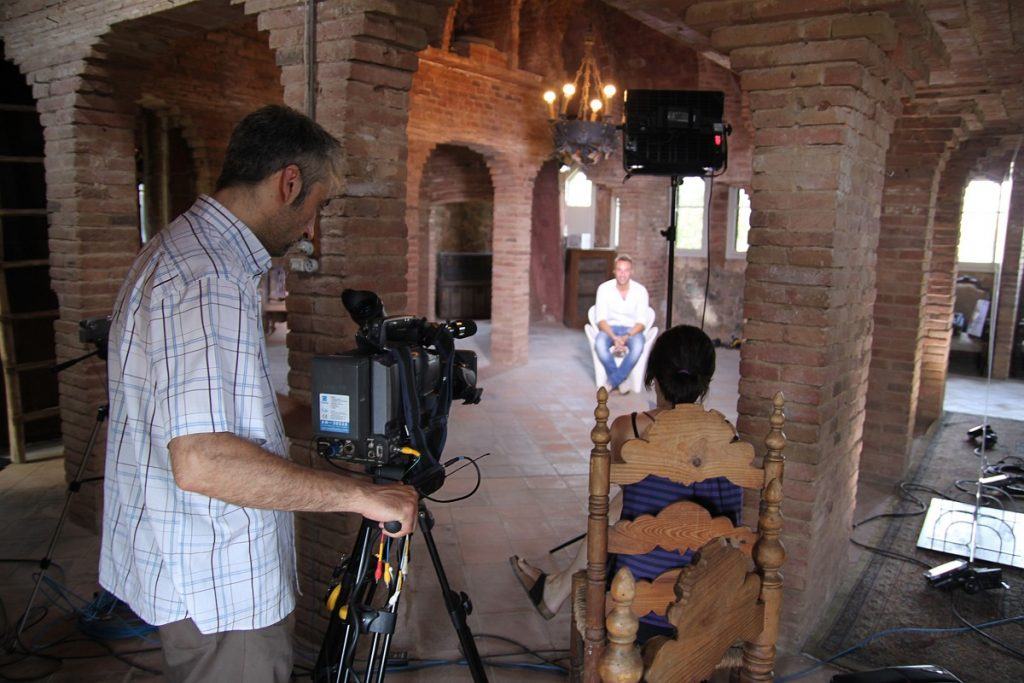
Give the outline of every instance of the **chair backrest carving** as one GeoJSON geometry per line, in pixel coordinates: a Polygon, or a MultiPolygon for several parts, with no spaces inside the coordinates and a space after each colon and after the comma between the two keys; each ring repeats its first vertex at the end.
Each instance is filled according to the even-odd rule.
{"type": "Polygon", "coordinates": [[[709,676],[723,655],[738,640],[744,641],[743,660],[744,673],[758,680],[771,680],[781,601],[781,567],[786,554],[780,542],[784,433],[783,394],[774,396],[765,458],[756,466],[753,446],[737,439],[734,429],[721,413],[695,405],[682,405],[659,413],[643,438],[627,441],[614,459],[608,449],[606,392],[599,390],[591,458],[590,507],[585,625],[581,649],[583,681],[599,681],[598,664],[604,654],[617,662],[636,662],[622,649],[621,637],[606,651],[604,616],[611,634],[613,614],[618,630],[627,611],[634,620],[651,612],[666,615],[684,637],[673,640],[653,638],[645,649],[643,671],[617,668],[615,680],[635,680],[628,677],[642,673],[648,681],[700,680],[709,676]],[[685,485],[722,476],[740,487],[761,492],[757,533],[724,517],[714,518],[704,507],[689,501],[676,502],[656,514],[607,525],[609,484],[629,485],[651,475],[661,476],[685,485]],[[620,592],[605,604],[607,553],[642,554],[656,547],[672,550],[700,550],[692,565],[667,572],[650,582],[615,577],[620,592]]]}
{"type": "Polygon", "coordinates": [[[716,477],[726,477],[733,483],[746,489],[760,489],[763,484],[763,471],[753,464],[755,452],[752,445],[736,439],[734,427],[716,410],[705,410],[700,404],[685,404],[660,413],[644,438],[627,441],[622,447],[621,460],[613,462],[611,469],[611,483],[622,485],[636,482],[652,474],[665,477],[686,485],[716,477]]]}

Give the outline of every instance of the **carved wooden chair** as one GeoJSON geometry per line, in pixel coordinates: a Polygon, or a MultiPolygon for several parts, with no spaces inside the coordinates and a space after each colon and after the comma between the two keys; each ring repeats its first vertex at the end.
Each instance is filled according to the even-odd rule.
{"type": "Polygon", "coordinates": [[[626,441],[618,459],[612,459],[609,447],[607,393],[600,389],[592,438],[587,558],[587,570],[573,576],[572,660],[571,680],[588,682],[701,681],[710,677],[719,665],[738,667],[740,681],[772,681],[782,588],[780,569],[786,555],[780,541],[784,435],[783,394],[774,397],[764,463],[756,466],[753,446],[736,438],[733,427],[722,414],[693,403],[658,413],[645,438],[626,441]],[[757,532],[734,524],[726,517],[713,518],[705,508],[688,500],[669,505],[655,516],[647,515],[608,526],[609,484],[634,484],[653,474],[687,485],[723,475],[736,485],[761,495],[757,532]],[[698,551],[691,566],[669,571],[650,582],[636,581],[626,567],[617,573],[607,600],[609,554],[640,554],[657,547],[682,552],[689,549],[698,551]],[[652,637],[641,650],[634,641],[641,617],[651,612],[665,616],[677,628],[678,638],[652,637]]]}

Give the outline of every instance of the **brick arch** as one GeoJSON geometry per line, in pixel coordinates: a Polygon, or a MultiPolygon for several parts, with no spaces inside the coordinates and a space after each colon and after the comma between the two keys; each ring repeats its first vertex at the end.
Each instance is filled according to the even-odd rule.
{"type": "MultiPolygon", "coordinates": [[[[416,232],[416,241],[419,251],[418,268],[415,273],[418,300],[422,302],[422,313],[432,319],[435,314],[437,269],[436,262],[439,236],[431,231],[429,223],[429,211],[433,204],[454,200],[461,196],[481,196],[485,194],[494,202],[494,185],[493,174],[487,160],[488,149],[475,149],[473,144],[437,143],[431,146],[429,154],[418,171],[418,200],[414,221],[410,225],[416,232]],[[445,150],[464,150],[482,161],[483,169],[474,168],[470,171],[478,174],[481,169],[486,175],[486,184],[476,179],[476,188],[471,183],[473,179],[463,178],[466,182],[460,187],[454,187],[444,196],[438,196],[438,189],[427,187],[432,178],[431,162],[447,157],[445,150]]],[[[456,168],[447,168],[450,174],[455,174],[456,168]]],[[[469,161],[464,156],[463,161],[469,161]]]]}
{"type": "MultiPolygon", "coordinates": [[[[74,357],[84,352],[76,331],[79,319],[108,314],[120,284],[139,247],[135,154],[135,132],[140,105],[156,105],[183,129],[196,165],[197,187],[210,190],[230,131],[242,114],[241,108],[256,101],[254,84],[267,76],[274,101],[282,101],[279,72],[265,34],[260,34],[255,20],[225,0],[204,0],[195,4],[131,18],[114,14],[96,25],[96,33],[59,55],[65,62],[55,67],[40,64],[36,55],[22,54],[24,68],[37,93],[47,94],[40,100],[41,122],[45,128],[52,280],[61,311],[55,326],[58,361],[74,357]],[[230,78],[238,104],[235,109],[218,96],[226,87],[216,81],[224,74],[216,50],[232,52],[234,64],[259,64],[243,78],[230,78]],[[213,97],[187,85],[204,80],[214,83],[213,97]],[[182,26],[195,26],[194,37],[182,36],[182,26]]],[[[60,375],[61,410],[67,470],[74,470],[92,429],[96,407],[105,400],[103,364],[90,362],[72,367],[60,375]]],[[[76,502],[75,515],[90,526],[98,506],[93,492],[76,502]]],[[[90,461],[91,469],[99,472],[103,465],[101,456],[90,461]]],[[[93,452],[103,453],[102,437],[93,452]]]]}
{"type": "Polygon", "coordinates": [[[872,348],[865,411],[864,438],[860,479],[895,480],[903,475],[909,463],[912,439],[918,427],[917,414],[925,340],[928,273],[935,243],[935,219],[940,177],[977,115],[974,105],[911,100],[905,105],[896,125],[887,157],[876,257],[876,292],[873,313],[872,348]]]}
{"type": "Polygon", "coordinates": [[[208,145],[200,132],[194,116],[186,112],[177,104],[169,103],[164,99],[150,96],[146,96],[138,102],[141,107],[155,111],[165,117],[169,125],[180,130],[191,155],[196,182],[197,192],[208,193],[212,191],[218,170],[213,168],[208,145]]]}
{"type": "Polygon", "coordinates": [[[418,313],[430,316],[433,306],[432,279],[423,277],[423,273],[431,271],[433,256],[428,237],[424,232],[422,185],[426,165],[437,148],[443,145],[467,149],[483,157],[489,171],[494,190],[494,226],[492,236],[494,263],[492,279],[492,355],[495,362],[514,364],[523,362],[527,356],[529,325],[529,300],[530,224],[533,185],[541,162],[540,158],[515,156],[497,146],[456,136],[429,140],[409,139],[409,151],[406,214],[410,258],[407,279],[410,300],[418,313]]]}
{"type": "Polygon", "coordinates": [[[927,423],[939,418],[942,414],[948,366],[957,268],[956,256],[964,191],[969,180],[976,175],[985,175],[995,166],[1008,167],[1013,152],[1006,147],[1008,137],[1005,131],[989,129],[977,131],[965,139],[950,156],[939,181],[935,210],[933,246],[926,281],[926,299],[920,385],[916,416],[917,420],[927,423]]]}

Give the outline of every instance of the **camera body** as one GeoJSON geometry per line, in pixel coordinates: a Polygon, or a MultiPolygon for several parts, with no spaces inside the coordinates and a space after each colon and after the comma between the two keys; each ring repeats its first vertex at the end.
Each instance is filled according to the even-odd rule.
{"type": "Polygon", "coordinates": [[[428,493],[440,487],[445,473],[438,461],[447,434],[447,419],[452,401],[458,399],[470,404],[479,402],[482,391],[476,387],[477,361],[475,352],[454,349],[454,339],[469,336],[477,330],[472,320],[435,323],[411,316],[385,317],[379,297],[371,292],[344,291],[343,303],[360,327],[356,336],[357,348],[337,355],[315,357],[312,362],[312,389],[313,430],[318,454],[328,459],[340,460],[375,468],[393,467],[414,485],[428,493]]]}
{"type": "Polygon", "coordinates": [[[314,430],[318,454],[323,457],[341,459],[363,464],[383,466],[389,464],[392,452],[401,449],[404,432],[404,419],[399,392],[397,366],[384,354],[368,355],[355,350],[333,356],[315,357],[312,362],[312,390],[314,401],[314,430]]]}

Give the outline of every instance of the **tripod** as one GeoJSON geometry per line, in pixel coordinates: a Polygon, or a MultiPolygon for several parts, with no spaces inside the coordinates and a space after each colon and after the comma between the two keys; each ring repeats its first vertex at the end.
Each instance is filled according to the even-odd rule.
{"type": "Polygon", "coordinates": [[[21,617],[18,622],[15,634],[15,640],[19,640],[27,624],[32,606],[37,596],[46,571],[52,564],[52,555],[57,543],[69,510],[72,497],[81,488],[81,484],[101,480],[103,476],[86,479],[81,478],[92,451],[100,429],[108,416],[109,410],[108,405],[102,405],[97,409],[96,418],[87,445],[77,469],[73,480],[69,483],[62,510],[50,539],[45,555],[39,562],[40,570],[36,578],[29,600],[21,617]]]}
{"type": "MultiPolygon", "coordinates": [[[[378,523],[364,518],[353,551],[344,563],[335,570],[335,577],[340,579],[330,592],[327,602],[330,613],[330,620],[314,670],[314,682],[319,683],[348,683],[357,680],[367,683],[380,683],[384,679],[389,651],[396,624],[398,604],[404,585],[410,550],[411,535],[393,542],[379,533],[378,523]],[[355,656],[360,635],[373,634],[365,671],[359,676],[354,669],[355,656]],[[381,608],[372,607],[375,591],[382,582],[389,593],[381,608]],[[375,540],[378,548],[376,569],[371,567],[375,540]]],[[[487,683],[487,677],[466,618],[473,608],[465,592],[456,593],[449,584],[432,533],[434,518],[421,499],[418,514],[418,523],[434,568],[445,604],[475,683],[487,683]]]]}

